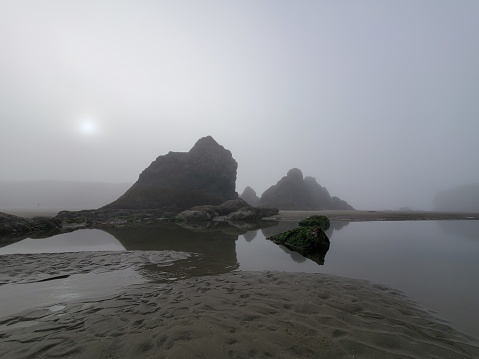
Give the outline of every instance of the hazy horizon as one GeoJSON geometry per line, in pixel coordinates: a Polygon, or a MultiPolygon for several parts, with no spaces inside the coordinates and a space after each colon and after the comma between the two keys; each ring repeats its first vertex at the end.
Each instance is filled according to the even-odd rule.
{"type": "Polygon", "coordinates": [[[426,0],[419,2],[389,1],[297,2],[285,1],[239,2],[145,1],[4,1],[0,2],[0,117],[1,181],[49,180],[130,183],[157,157],[172,151],[188,151],[199,138],[209,135],[232,153],[238,165],[237,193],[249,185],[260,195],[294,167],[358,209],[431,209],[436,192],[479,181],[477,154],[479,150],[479,67],[479,2],[426,0]]]}

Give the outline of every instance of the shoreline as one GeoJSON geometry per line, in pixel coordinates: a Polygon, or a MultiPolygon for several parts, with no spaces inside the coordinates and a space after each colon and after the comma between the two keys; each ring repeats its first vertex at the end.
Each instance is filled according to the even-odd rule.
{"type": "MultiPolygon", "coordinates": [[[[431,211],[422,210],[410,211],[380,210],[323,210],[319,211],[291,210],[280,210],[278,215],[265,218],[268,219],[274,219],[282,221],[292,221],[301,220],[314,215],[323,215],[334,221],[398,221],[421,220],[479,220],[479,212],[463,212],[431,211]]],[[[58,214],[59,210],[47,210],[43,211],[25,210],[1,210],[1,212],[26,218],[30,218],[38,216],[50,217],[54,217],[58,214]]],[[[217,220],[223,219],[221,216],[215,219],[217,220]]]]}
{"type": "Polygon", "coordinates": [[[451,212],[429,211],[393,211],[383,210],[379,211],[373,210],[334,210],[312,211],[280,210],[278,215],[270,217],[269,218],[281,221],[298,221],[314,215],[322,215],[327,217],[332,221],[360,222],[363,221],[404,221],[427,220],[479,220],[479,213],[473,212],[451,212]]]}

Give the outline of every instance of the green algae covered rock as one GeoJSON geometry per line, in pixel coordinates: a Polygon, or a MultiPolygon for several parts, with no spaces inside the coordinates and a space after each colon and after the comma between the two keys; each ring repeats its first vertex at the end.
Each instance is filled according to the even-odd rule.
{"type": "Polygon", "coordinates": [[[330,246],[330,241],[324,231],[328,229],[330,224],[328,218],[323,216],[312,216],[300,222],[300,226],[291,230],[274,235],[268,238],[270,240],[279,245],[281,245],[292,251],[297,252],[305,257],[310,259],[321,265],[324,264],[324,258],[330,246]]]}
{"type": "Polygon", "coordinates": [[[312,216],[305,219],[299,222],[299,227],[304,227],[319,226],[323,231],[327,231],[330,227],[330,222],[328,218],[326,216],[316,215],[317,216],[312,216]]]}

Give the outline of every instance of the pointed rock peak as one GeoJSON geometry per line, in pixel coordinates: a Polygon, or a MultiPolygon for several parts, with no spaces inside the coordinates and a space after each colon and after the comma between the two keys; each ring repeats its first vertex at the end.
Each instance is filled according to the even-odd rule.
{"type": "Polygon", "coordinates": [[[199,139],[191,149],[190,152],[194,152],[201,151],[205,149],[216,148],[223,148],[223,146],[219,145],[211,136],[207,136],[199,139]]]}
{"type": "Polygon", "coordinates": [[[248,186],[244,189],[243,194],[243,195],[248,194],[250,194],[256,196],[256,192],[249,186],[248,186]]]}
{"type": "Polygon", "coordinates": [[[294,169],[290,169],[287,174],[287,177],[294,179],[301,180],[302,182],[303,178],[303,175],[301,170],[297,168],[292,168],[294,169]]]}

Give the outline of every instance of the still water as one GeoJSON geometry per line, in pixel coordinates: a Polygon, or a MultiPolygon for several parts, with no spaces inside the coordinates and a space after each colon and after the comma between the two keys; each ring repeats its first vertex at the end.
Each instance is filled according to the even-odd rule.
{"type": "MultiPolygon", "coordinates": [[[[479,221],[408,221],[404,222],[336,222],[328,232],[332,244],[321,265],[277,245],[266,239],[269,236],[295,227],[298,223],[292,222],[269,223],[269,227],[250,231],[220,224],[215,227],[183,228],[173,224],[136,228],[114,228],[106,230],[83,230],[43,239],[28,239],[0,248],[0,255],[19,253],[39,253],[89,251],[147,251],[170,250],[193,253],[198,255],[175,263],[174,268],[185,275],[219,274],[234,270],[256,271],[271,270],[318,273],[324,273],[365,280],[399,289],[425,309],[433,312],[436,316],[449,322],[456,328],[479,338],[479,221]]],[[[143,270],[144,277],[150,280],[155,276],[143,270]]]]}

